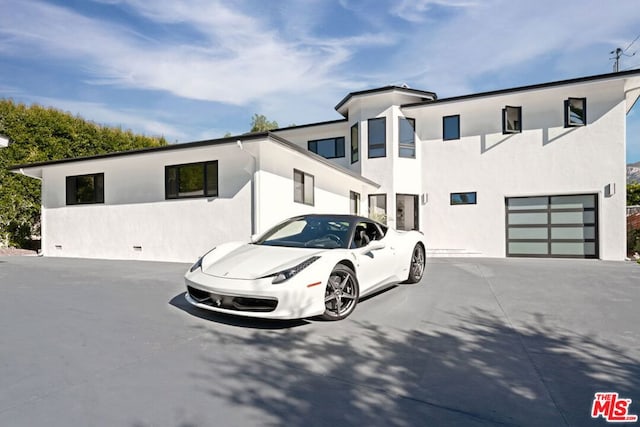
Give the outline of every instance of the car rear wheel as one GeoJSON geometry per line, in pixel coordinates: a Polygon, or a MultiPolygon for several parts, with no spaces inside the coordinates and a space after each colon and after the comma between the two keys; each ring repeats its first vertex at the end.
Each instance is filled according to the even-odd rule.
{"type": "Polygon", "coordinates": [[[359,298],[359,286],[354,271],[346,265],[338,264],[334,268],[329,277],[325,292],[325,311],[321,318],[328,320],[340,320],[345,318],[351,314],[355,308],[359,298]]]}
{"type": "Polygon", "coordinates": [[[413,250],[411,259],[410,264],[409,275],[406,283],[416,283],[420,281],[424,273],[425,265],[425,251],[423,245],[417,243],[413,250]]]}

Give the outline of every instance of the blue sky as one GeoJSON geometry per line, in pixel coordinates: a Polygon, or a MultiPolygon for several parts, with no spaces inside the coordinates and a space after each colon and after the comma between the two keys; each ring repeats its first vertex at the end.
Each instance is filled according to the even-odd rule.
{"type": "MultiPolygon", "coordinates": [[[[226,133],[238,134],[248,131],[253,113],[260,113],[284,126],[341,118],[333,108],[349,92],[392,84],[407,84],[413,88],[433,91],[444,97],[612,72],[611,49],[627,47],[640,33],[640,17],[637,0],[606,2],[599,0],[547,0],[527,1],[501,0],[251,0],[224,1],[204,0],[0,0],[0,98],[55,107],[103,124],[116,125],[149,135],[163,135],[172,143],[221,137],[226,133]]],[[[640,107],[636,106],[627,119],[628,162],[640,161],[640,107]]],[[[640,53],[632,57],[623,57],[621,69],[640,69],[640,53]]],[[[625,52],[629,55],[640,49],[640,39],[625,52]]]]}

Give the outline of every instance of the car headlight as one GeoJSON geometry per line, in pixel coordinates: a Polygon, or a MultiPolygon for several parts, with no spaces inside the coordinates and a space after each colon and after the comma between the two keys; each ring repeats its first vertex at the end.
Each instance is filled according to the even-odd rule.
{"type": "Polygon", "coordinates": [[[203,267],[202,266],[203,259],[210,253],[215,249],[215,247],[203,255],[191,266],[190,271],[191,272],[193,272],[199,268],[203,267]]]}
{"type": "Polygon", "coordinates": [[[274,277],[272,284],[278,284],[283,283],[291,278],[320,258],[319,256],[314,256],[310,258],[295,266],[272,275],[267,276],[270,277],[274,277]]]}

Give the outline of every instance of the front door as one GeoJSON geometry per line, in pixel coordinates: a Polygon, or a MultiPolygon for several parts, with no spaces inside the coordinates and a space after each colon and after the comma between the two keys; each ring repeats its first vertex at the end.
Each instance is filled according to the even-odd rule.
{"type": "Polygon", "coordinates": [[[418,195],[398,194],[396,196],[396,229],[401,230],[419,230],[418,218],[419,214],[418,205],[418,195]]]}

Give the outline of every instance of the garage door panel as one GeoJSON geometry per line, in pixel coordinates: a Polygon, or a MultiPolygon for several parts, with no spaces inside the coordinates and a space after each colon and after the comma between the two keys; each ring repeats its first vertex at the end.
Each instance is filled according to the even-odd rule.
{"type": "Polygon", "coordinates": [[[524,197],[506,198],[506,226],[507,256],[566,257],[596,258],[598,254],[597,194],[582,194],[580,195],[559,195],[524,197]]]}

